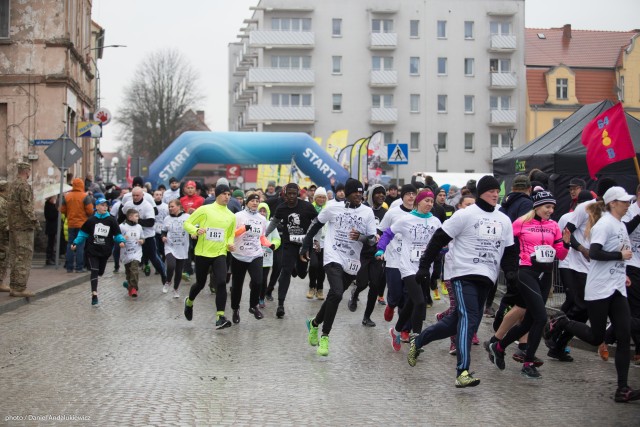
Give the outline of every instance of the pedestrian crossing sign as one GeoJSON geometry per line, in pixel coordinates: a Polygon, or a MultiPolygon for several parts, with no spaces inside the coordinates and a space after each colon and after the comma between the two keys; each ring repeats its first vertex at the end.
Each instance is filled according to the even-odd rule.
{"type": "Polygon", "coordinates": [[[387,163],[393,165],[408,164],[408,144],[402,144],[398,143],[396,144],[392,144],[388,145],[388,159],[387,163]]]}

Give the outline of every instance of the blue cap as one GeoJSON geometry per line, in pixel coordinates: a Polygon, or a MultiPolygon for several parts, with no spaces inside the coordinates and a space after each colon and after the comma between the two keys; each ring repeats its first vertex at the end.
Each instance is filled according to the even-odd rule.
{"type": "Polygon", "coordinates": [[[95,205],[104,204],[102,203],[107,203],[107,200],[106,199],[101,197],[101,198],[96,199],[95,204],[95,205]]]}

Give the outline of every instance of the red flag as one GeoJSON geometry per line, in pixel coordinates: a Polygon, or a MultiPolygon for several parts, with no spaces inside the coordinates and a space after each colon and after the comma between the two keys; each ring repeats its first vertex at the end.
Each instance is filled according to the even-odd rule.
{"type": "Polygon", "coordinates": [[[583,128],[581,142],[587,149],[586,160],[590,175],[594,180],[596,177],[596,173],[604,167],[616,162],[635,157],[636,155],[635,151],[628,127],[625,114],[621,103],[619,103],[597,116],[583,128]]]}

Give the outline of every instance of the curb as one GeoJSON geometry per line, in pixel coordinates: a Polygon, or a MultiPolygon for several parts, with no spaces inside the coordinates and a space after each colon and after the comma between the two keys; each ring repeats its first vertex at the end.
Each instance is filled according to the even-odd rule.
{"type": "Polygon", "coordinates": [[[86,281],[90,276],[89,272],[84,274],[80,275],[69,281],[57,284],[37,292],[34,297],[24,298],[15,298],[7,303],[0,305],[0,315],[14,310],[18,308],[29,304],[33,301],[36,301],[70,288],[86,282],[86,281]]]}

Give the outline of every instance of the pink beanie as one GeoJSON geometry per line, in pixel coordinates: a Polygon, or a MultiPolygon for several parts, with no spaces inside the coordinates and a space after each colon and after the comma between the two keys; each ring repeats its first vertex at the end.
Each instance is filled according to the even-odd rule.
{"type": "Polygon", "coordinates": [[[415,206],[417,206],[423,199],[428,198],[435,199],[433,192],[430,190],[422,190],[416,197],[415,202],[415,206]]]}

